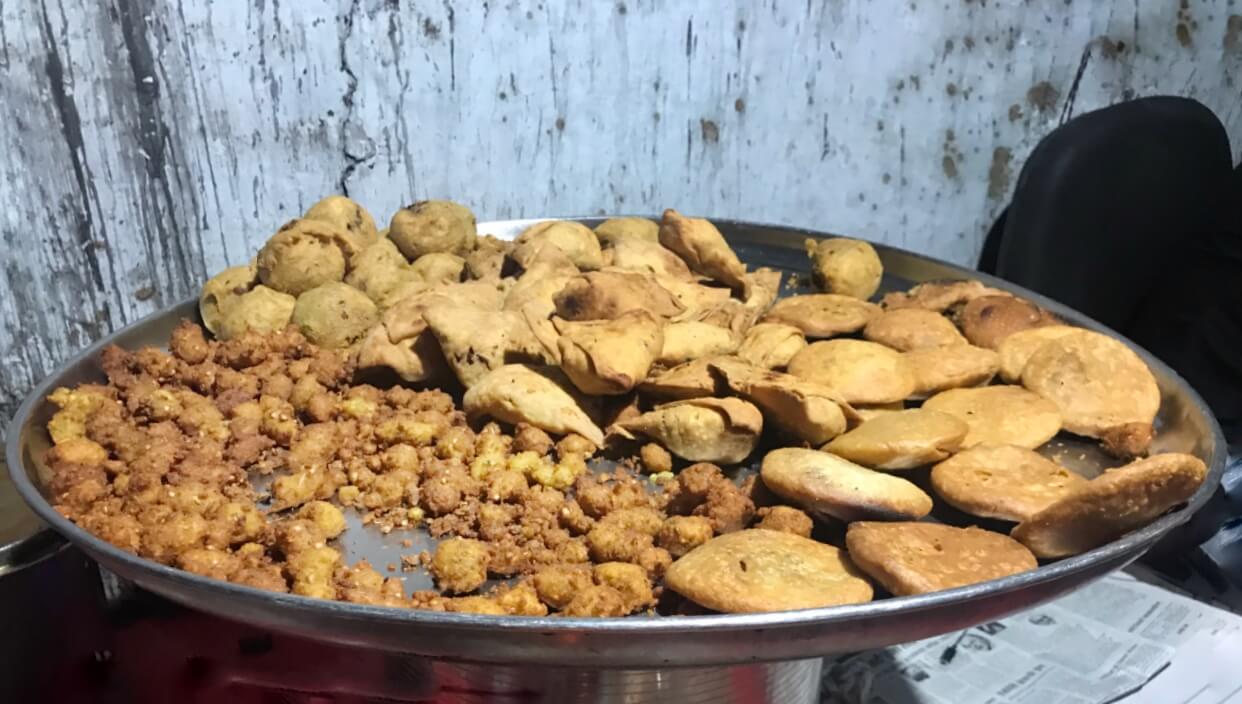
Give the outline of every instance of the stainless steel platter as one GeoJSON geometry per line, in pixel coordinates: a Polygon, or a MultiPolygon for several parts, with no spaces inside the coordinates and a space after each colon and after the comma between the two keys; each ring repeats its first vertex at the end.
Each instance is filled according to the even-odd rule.
{"type": "MultiPolygon", "coordinates": [[[[18,411],[8,431],[7,459],[14,485],[40,518],[106,567],[145,588],[193,608],[243,622],[337,643],[457,660],[510,665],[650,669],[793,660],[880,647],[915,640],[1001,618],[1066,593],[1131,562],[1203,505],[1217,486],[1224,468],[1226,447],[1218,425],[1200,397],[1176,373],[1141,349],[1135,348],[1153,370],[1163,395],[1155,449],[1196,454],[1209,465],[1208,479],[1186,506],[1111,544],[1073,558],[1042,565],[1037,570],[981,584],[922,596],[882,599],[868,604],[780,613],[604,619],[499,617],[374,607],[267,592],[201,577],[139,558],[93,536],[64,519],[48,504],[42,455],[50,442],[44,427],[54,409],[45,399],[54,388],[103,379],[97,356],[103,345],[116,344],[126,348],[165,344],[173,327],[183,318],[197,318],[195,303],[189,300],[133,324],[100,341],[63,366],[32,391],[18,411]]],[[[986,275],[898,249],[876,245],[886,269],[882,293],[930,280],[974,278],[1034,300],[1072,323],[1114,334],[1078,313],[1041,296],[986,275]]],[[[803,239],[830,235],[796,228],[729,221],[715,221],[746,263],[806,274],[803,239]]],[[[354,526],[343,545],[347,562],[367,557],[377,568],[417,549],[400,547],[401,539],[426,537],[395,532],[386,537],[354,526]]],[[[1090,476],[1111,465],[1093,443],[1061,437],[1046,451],[1090,476]]],[[[480,223],[480,232],[509,238],[535,220],[480,223]]],[[[934,518],[958,524],[974,521],[938,506],[934,518]]],[[[593,226],[603,218],[570,218],[593,226]]],[[[421,586],[411,574],[410,587],[421,586]]]]}

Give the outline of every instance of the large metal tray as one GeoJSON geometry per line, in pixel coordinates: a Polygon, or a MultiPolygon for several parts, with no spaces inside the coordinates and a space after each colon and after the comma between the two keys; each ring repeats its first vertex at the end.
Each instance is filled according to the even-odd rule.
{"type": "MultiPolygon", "coordinates": [[[[798,659],[879,647],[914,640],[994,620],[1069,592],[1136,559],[1172,528],[1185,522],[1212,495],[1223,470],[1227,450],[1219,428],[1202,399],[1176,373],[1141,349],[1135,348],[1155,373],[1163,396],[1155,449],[1188,452],[1202,458],[1210,468],[1207,480],[1186,507],[1097,550],[1007,578],[928,595],[883,599],[868,604],[777,613],[606,619],[496,617],[374,607],[277,594],[204,578],[136,557],[94,537],[60,516],[47,502],[41,455],[50,444],[44,427],[54,409],[45,397],[57,387],[102,379],[97,357],[102,346],[164,345],[178,320],[197,317],[194,301],[187,301],[133,324],[96,343],[35,387],[18,411],[8,432],[7,460],[16,488],[44,521],[111,570],[149,590],[193,608],[240,621],[333,642],[444,658],[503,664],[612,668],[664,668],[798,659]]],[[[898,249],[876,245],[886,269],[881,291],[904,289],[923,280],[974,278],[1032,299],[1075,324],[1115,334],[1074,311],[1038,295],[992,277],[898,249]]],[[[807,272],[804,238],[829,235],[795,228],[726,221],[716,223],[749,266],[769,266],[788,272],[807,272]]],[[[365,556],[379,569],[426,544],[427,538],[411,531],[383,536],[373,529],[356,529],[356,521],[343,546],[348,562],[365,556]],[[405,538],[419,538],[413,549],[399,546],[405,538]]],[[[1061,437],[1045,451],[1090,476],[1114,464],[1087,441],[1061,437]]],[[[480,231],[509,239],[534,220],[480,223],[480,231]]],[[[958,524],[981,523],[938,505],[934,519],[958,524]]],[[[603,218],[571,218],[593,226],[603,218]]],[[[412,574],[408,586],[423,587],[412,574]]]]}

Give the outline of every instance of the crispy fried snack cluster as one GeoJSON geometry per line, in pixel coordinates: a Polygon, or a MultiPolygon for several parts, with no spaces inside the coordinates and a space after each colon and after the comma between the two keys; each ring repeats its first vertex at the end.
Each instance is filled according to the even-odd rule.
{"type": "Polygon", "coordinates": [[[880,255],[866,242],[838,238],[805,245],[816,291],[780,298],[781,272],[747,268],[712,222],[667,210],[660,221],[619,217],[591,229],[577,222],[536,222],[510,243],[479,234],[473,212],[450,201],[423,201],[398,210],[382,233],[358,203],[333,195],[279,229],[249,265],[226,269],[203,286],[199,309],[207,331],[186,322],[173,333],[169,351],[107,349],[102,357],[109,383],[55,391],[48,464],[56,507],[70,519],[125,550],[200,574],[276,591],[363,603],[491,614],[609,616],[697,609],[752,612],[869,601],[874,593],[917,594],[998,578],[1104,545],[1187,500],[1205,479],[1205,464],[1188,454],[1149,454],[1161,397],[1150,369],[1127,345],[1104,335],[1064,324],[1032,302],[973,281],[928,282],[872,302],[884,275],[880,255]],[[440,542],[435,552],[403,556],[404,569],[426,568],[437,589],[408,594],[400,578],[343,560],[341,542],[351,518],[383,532],[422,530],[440,542]],[[1089,438],[1129,464],[1089,480],[1038,452],[1061,432],[1089,438]],[[1015,524],[1008,534],[927,523],[938,500],[968,514],[1015,524]],[[900,473],[930,466],[930,492],[900,473]],[[720,466],[760,466],[741,484],[720,466]],[[619,466],[600,469],[599,453],[619,466]]]}

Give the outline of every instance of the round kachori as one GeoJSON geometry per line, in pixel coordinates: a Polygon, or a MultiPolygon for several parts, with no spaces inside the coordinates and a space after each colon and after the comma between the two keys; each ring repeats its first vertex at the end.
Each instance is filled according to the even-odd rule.
{"type": "Polygon", "coordinates": [[[885,414],[864,422],[856,428],[832,440],[823,449],[828,452],[865,466],[886,470],[909,469],[941,461],[958,451],[969,430],[969,425],[954,416],[928,409],[918,408],[885,414]]]}
{"type": "Polygon", "coordinates": [[[976,388],[947,390],[929,398],[921,407],[957,416],[971,428],[962,446],[968,448],[983,444],[1011,444],[1033,449],[1042,445],[1056,435],[1061,427],[1061,416],[1055,404],[1019,386],[999,385],[976,388]]]}
{"type": "Polygon", "coordinates": [[[1010,445],[981,445],[960,452],[934,466],[930,476],[931,485],[938,496],[957,509],[975,516],[1018,522],[1025,520],[1052,503],[1066,496],[1087,483],[1087,479],[1027,448],[1010,445]]]}
{"type": "Polygon", "coordinates": [[[665,586],[693,602],[712,610],[727,613],[744,613],[792,610],[868,602],[873,596],[873,588],[858,572],[843,552],[836,547],[786,532],[763,529],[748,529],[721,535],[694,549],[673,563],[665,573],[665,586]]]}
{"type": "Polygon", "coordinates": [[[807,380],[817,382],[833,389],[849,404],[884,404],[903,400],[913,393],[915,385],[914,374],[902,354],[877,343],[848,339],[814,342],[794,356],[788,367],[789,373],[807,380]]]}

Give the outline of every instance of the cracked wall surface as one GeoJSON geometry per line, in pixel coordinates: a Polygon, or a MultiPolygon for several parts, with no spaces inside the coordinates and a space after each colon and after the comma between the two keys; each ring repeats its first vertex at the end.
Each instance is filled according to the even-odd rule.
{"type": "Polygon", "coordinates": [[[1024,158],[1039,137],[1076,114],[1133,96],[1165,92],[1195,97],[1215,109],[1242,148],[1242,0],[1096,3],[893,0],[764,0],[465,2],[458,0],[239,0],[235,2],[34,0],[0,4],[0,133],[6,153],[0,185],[4,258],[0,287],[0,407],[7,416],[32,384],[70,355],[111,330],[192,294],[208,273],[248,260],[268,235],[323,194],[346,191],[384,220],[401,204],[431,196],[464,200],[483,220],[555,214],[652,213],[670,205],[691,213],[804,225],[883,241],[963,263],[973,261],[987,227],[1007,197],[1024,158]]]}

